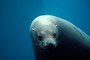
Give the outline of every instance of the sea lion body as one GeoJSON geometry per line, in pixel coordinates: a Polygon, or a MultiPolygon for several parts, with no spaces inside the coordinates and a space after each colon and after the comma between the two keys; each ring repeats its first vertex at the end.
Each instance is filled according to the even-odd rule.
{"type": "Polygon", "coordinates": [[[55,16],[49,15],[44,15],[40,16],[35,19],[34,20],[31,25],[30,28],[30,33],[33,45],[35,56],[36,60],[63,60],[67,59],[72,60],[80,59],[81,60],[85,59],[86,60],[90,60],[90,37],[85,33],[77,27],[71,23],[63,19],[59,18],[55,16]],[[41,34],[42,30],[44,35],[39,36],[40,39],[42,39],[40,42],[37,36],[40,35],[36,32],[40,32],[41,34]],[[52,37],[52,35],[55,30],[55,34],[53,34],[57,37],[53,38],[55,37],[52,37]],[[51,47],[48,49],[44,47],[46,47],[49,46],[51,47]],[[48,42],[49,40],[49,45],[47,44],[48,42]],[[42,36],[45,38],[40,37],[42,36]],[[52,46],[53,44],[53,48],[52,46]],[[49,33],[50,32],[52,33],[49,33]]]}

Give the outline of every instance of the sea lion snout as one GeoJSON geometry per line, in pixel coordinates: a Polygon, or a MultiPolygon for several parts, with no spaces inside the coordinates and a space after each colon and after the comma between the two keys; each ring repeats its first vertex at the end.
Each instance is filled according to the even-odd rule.
{"type": "Polygon", "coordinates": [[[56,47],[56,45],[55,41],[51,40],[47,40],[45,48],[47,49],[51,49],[56,47]]]}

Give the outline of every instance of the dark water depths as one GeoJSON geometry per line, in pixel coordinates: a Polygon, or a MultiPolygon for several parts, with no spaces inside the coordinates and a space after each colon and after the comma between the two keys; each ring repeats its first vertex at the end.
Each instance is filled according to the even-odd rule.
{"type": "Polygon", "coordinates": [[[29,35],[29,28],[31,23],[34,18],[40,15],[47,14],[54,15],[65,19],[71,22],[80,28],[89,35],[90,35],[90,1],[88,0],[0,0],[0,60],[35,60],[34,56],[34,52],[33,52],[31,39],[29,35]]]}

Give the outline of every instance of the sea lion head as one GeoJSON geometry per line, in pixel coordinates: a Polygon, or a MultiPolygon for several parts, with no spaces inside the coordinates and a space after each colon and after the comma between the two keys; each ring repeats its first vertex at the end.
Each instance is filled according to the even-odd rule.
{"type": "Polygon", "coordinates": [[[45,49],[49,49],[57,47],[57,44],[58,40],[57,42],[58,32],[57,25],[55,21],[55,19],[54,21],[51,17],[50,19],[49,16],[40,16],[36,18],[32,23],[30,27],[30,31],[32,40],[33,40],[33,44],[38,45],[42,48],[45,49]]]}

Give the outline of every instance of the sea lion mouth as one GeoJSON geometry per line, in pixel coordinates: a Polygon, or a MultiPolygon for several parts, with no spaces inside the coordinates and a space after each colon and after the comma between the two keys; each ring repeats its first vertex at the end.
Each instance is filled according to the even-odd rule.
{"type": "Polygon", "coordinates": [[[55,48],[56,47],[52,44],[48,45],[50,46],[44,47],[48,50],[54,50],[55,48]]]}

